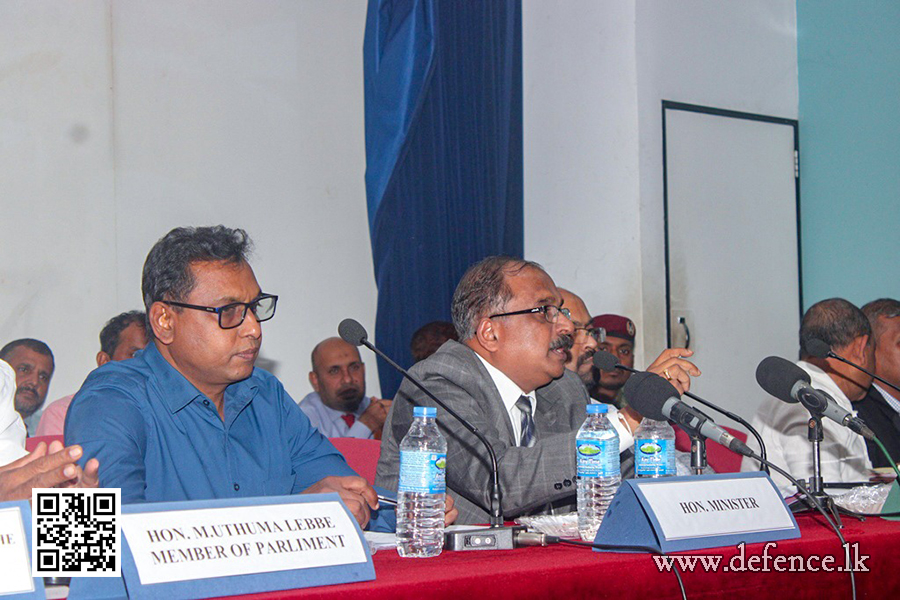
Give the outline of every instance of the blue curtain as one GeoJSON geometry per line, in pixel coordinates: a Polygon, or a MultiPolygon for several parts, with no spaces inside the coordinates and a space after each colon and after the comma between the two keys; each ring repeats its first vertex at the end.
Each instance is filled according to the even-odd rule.
{"type": "MultiPolygon", "coordinates": [[[[468,266],[486,256],[499,253],[521,256],[523,251],[523,222],[521,2],[508,0],[427,1],[369,0],[364,45],[365,98],[368,212],[378,297],[375,338],[380,347],[405,367],[412,363],[409,345],[412,332],[431,320],[448,320],[453,289],[468,266]]],[[[402,377],[379,360],[382,396],[393,397],[402,377]]]]}

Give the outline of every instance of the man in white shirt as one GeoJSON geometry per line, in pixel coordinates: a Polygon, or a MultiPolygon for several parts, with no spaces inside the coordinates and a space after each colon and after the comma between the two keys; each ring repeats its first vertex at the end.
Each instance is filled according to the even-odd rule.
{"type": "MultiPolygon", "coordinates": [[[[801,360],[796,363],[810,375],[812,387],[824,390],[844,409],[852,411],[851,401],[863,399],[873,378],[844,363],[832,358],[821,359],[811,356],[806,350],[806,343],[814,338],[829,344],[835,353],[869,370],[874,368],[874,346],[869,322],[860,309],[844,299],[836,298],[818,302],[808,309],[801,322],[800,335],[801,360]]],[[[752,423],[765,441],[769,461],[785,469],[796,479],[809,478],[813,472],[813,449],[807,435],[810,414],[802,404],[785,402],[770,396],[760,405],[752,423]]],[[[824,439],[821,445],[821,472],[824,482],[859,482],[868,480],[871,467],[864,438],[831,420],[822,418],[824,439]]],[[[773,471],[770,476],[786,496],[797,491],[787,479],[773,471]]],[[[759,469],[757,461],[744,457],[741,471],[755,471],[759,469]]]]}
{"type": "Polygon", "coordinates": [[[365,366],[361,359],[357,348],[337,337],[332,337],[320,342],[314,349],[311,356],[312,370],[309,374],[309,380],[315,391],[307,395],[299,402],[299,406],[307,416],[314,427],[327,437],[349,437],[367,439],[380,439],[384,422],[391,404],[390,400],[383,400],[365,395],[365,366]]]}
{"type": "Polygon", "coordinates": [[[82,455],[82,449],[78,446],[63,448],[61,443],[55,442],[48,447],[42,443],[30,454],[24,450],[25,428],[19,415],[14,408],[14,399],[16,388],[14,372],[8,363],[0,359],[0,502],[31,499],[31,489],[61,486],[98,487],[98,462],[94,459],[86,464],[84,471],[75,463],[82,455]]]}
{"type": "MultiPolygon", "coordinates": [[[[875,341],[875,374],[893,384],[900,386],[900,302],[894,299],[883,298],[867,303],[862,309],[871,324],[875,341]]],[[[853,404],[859,415],[869,426],[884,445],[893,461],[900,460],[900,392],[878,381],[873,381],[873,385],[864,399],[853,404]]],[[[869,456],[874,467],[889,467],[890,463],[874,442],[866,440],[869,456]]]]}

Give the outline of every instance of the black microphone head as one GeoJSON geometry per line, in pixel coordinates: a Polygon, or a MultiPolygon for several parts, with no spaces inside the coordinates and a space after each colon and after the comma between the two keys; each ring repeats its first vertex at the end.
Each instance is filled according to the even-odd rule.
{"type": "Polygon", "coordinates": [[[811,382],[809,374],[797,365],[786,359],[775,356],[770,356],[761,361],[756,371],[756,379],[761,388],[771,395],[785,402],[796,403],[797,399],[792,397],[791,392],[798,381],[811,382]]]}
{"type": "Polygon", "coordinates": [[[831,352],[831,347],[825,342],[817,338],[813,338],[805,341],[805,349],[810,356],[821,359],[828,358],[831,352]]]}
{"type": "Polygon", "coordinates": [[[602,371],[607,372],[611,372],[615,371],[618,360],[616,356],[608,352],[597,349],[592,358],[593,365],[602,371]]]}
{"type": "Polygon", "coordinates": [[[357,321],[348,317],[340,323],[338,329],[338,333],[343,340],[355,346],[361,346],[367,339],[367,333],[364,327],[357,321]]]}
{"type": "Polygon", "coordinates": [[[678,391],[665,379],[653,373],[647,372],[638,372],[630,376],[624,387],[624,394],[629,405],[643,416],[655,420],[667,420],[661,411],[667,400],[680,397],[678,391]]]}

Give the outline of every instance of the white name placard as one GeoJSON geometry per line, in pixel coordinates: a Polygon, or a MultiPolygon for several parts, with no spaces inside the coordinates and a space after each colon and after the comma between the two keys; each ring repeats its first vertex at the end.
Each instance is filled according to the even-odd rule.
{"type": "Polygon", "coordinates": [[[647,501],[658,521],[662,535],[668,541],[713,536],[736,535],[768,531],[791,530],[796,525],[782,499],[767,477],[715,479],[680,478],[669,481],[662,479],[633,482],[647,501]]]}
{"type": "Polygon", "coordinates": [[[32,577],[29,558],[30,550],[25,534],[20,507],[0,508],[0,574],[0,595],[28,593],[35,591],[32,577]]]}
{"type": "Polygon", "coordinates": [[[142,584],[169,583],[173,582],[368,562],[367,552],[350,516],[337,501],[299,503],[179,510],[125,514],[121,515],[121,529],[129,546],[142,584]]]}

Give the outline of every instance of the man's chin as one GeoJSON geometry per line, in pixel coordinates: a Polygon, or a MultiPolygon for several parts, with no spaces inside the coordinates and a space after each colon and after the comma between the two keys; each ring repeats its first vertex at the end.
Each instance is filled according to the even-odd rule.
{"type": "Polygon", "coordinates": [[[23,418],[27,418],[34,414],[40,407],[43,402],[31,401],[22,401],[18,398],[16,398],[15,405],[15,409],[23,418]]]}

